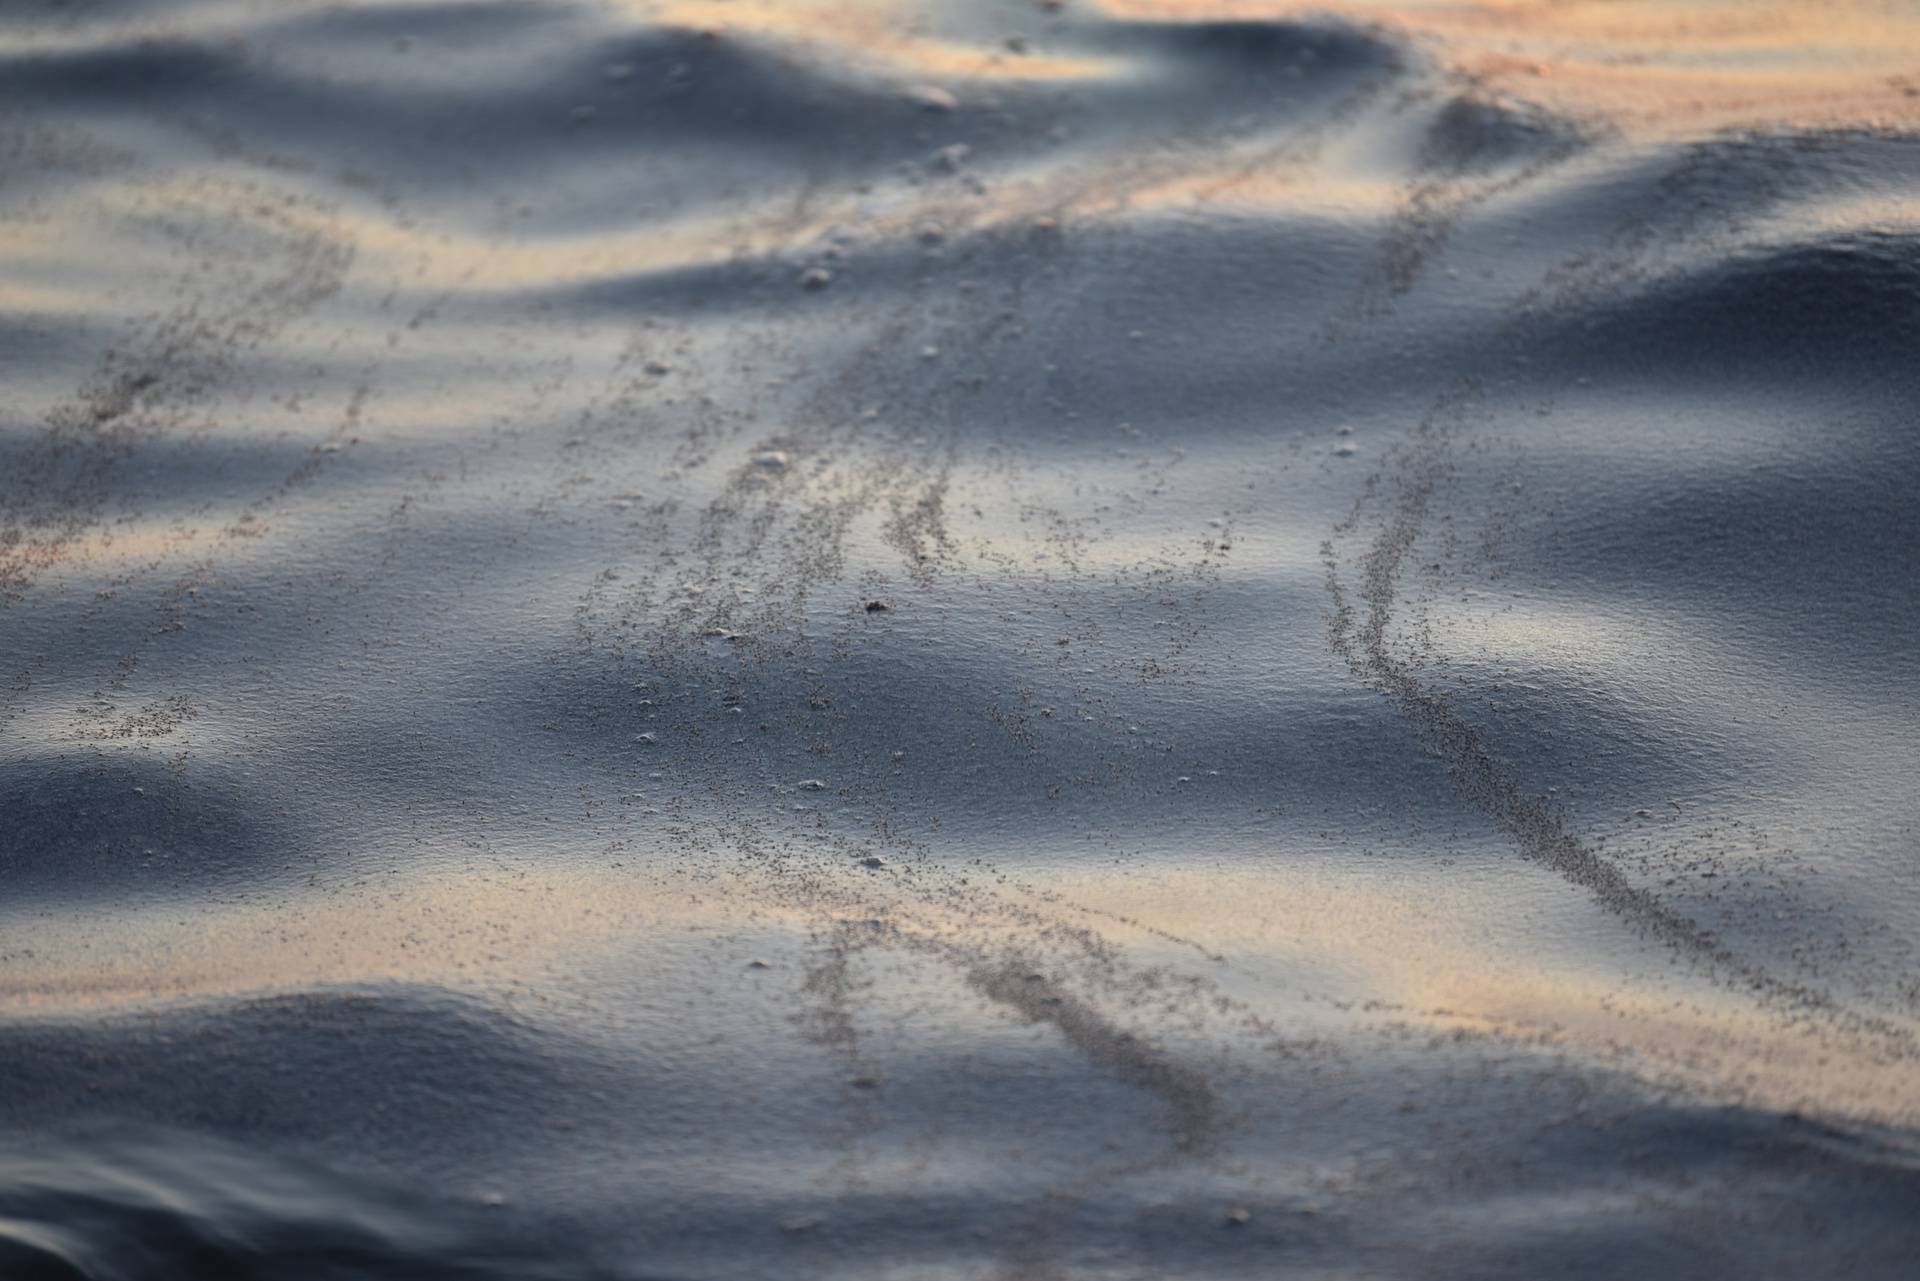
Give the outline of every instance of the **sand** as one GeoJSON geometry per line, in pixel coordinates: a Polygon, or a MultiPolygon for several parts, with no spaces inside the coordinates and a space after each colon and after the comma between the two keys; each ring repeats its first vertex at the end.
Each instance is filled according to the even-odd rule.
{"type": "Polygon", "coordinates": [[[1920,14],[1903,4],[1202,2],[17,0],[0,22],[0,1272],[9,1278],[1638,1278],[1912,1278],[1920,1252],[1920,437],[1920,14]]]}

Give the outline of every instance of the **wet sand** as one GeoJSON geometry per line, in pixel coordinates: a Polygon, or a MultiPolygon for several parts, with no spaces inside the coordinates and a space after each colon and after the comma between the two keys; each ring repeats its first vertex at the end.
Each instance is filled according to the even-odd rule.
{"type": "Polygon", "coordinates": [[[993,3],[21,1],[0,25],[0,1271],[10,1278],[1911,1278],[1920,1255],[1920,437],[1920,15],[1904,4],[993,3]]]}

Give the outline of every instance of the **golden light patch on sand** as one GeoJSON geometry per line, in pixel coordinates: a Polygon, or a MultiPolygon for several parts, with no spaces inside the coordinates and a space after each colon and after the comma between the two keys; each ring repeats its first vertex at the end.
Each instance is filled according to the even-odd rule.
{"type": "Polygon", "coordinates": [[[624,7],[645,22],[725,34],[744,31],[757,40],[771,36],[800,48],[831,49],[834,64],[853,66],[888,79],[973,81],[981,85],[1108,80],[1126,74],[1128,64],[1111,58],[977,44],[945,39],[925,27],[905,5],[822,0],[623,0],[624,7]]]}
{"type": "MultiPolygon", "coordinates": [[[[1920,1121],[1920,1029],[1836,1002],[1828,1007],[1791,1008],[1715,984],[1688,967],[1647,966],[1643,947],[1624,950],[1637,959],[1632,969],[1576,946],[1554,954],[1538,947],[1542,922],[1514,922],[1489,894],[1510,894],[1510,882],[1448,887],[1430,875],[1345,876],[1323,866],[1256,871],[1159,871],[1148,877],[1064,876],[1048,881],[1074,903],[1152,931],[1164,931],[1259,970],[1327,985],[1329,997],[1392,1006],[1392,1016],[1439,1030],[1462,1029],[1550,1047],[1668,1084],[1743,1104],[1907,1125],[1920,1121]]],[[[1598,931],[1624,930],[1595,908],[1598,931]]]]}
{"type": "Polygon", "coordinates": [[[1738,128],[1911,127],[1920,121],[1920,8],[1887,0],[1838,0],[1831,4],[1774,4],[1744,0],[1574,0],[1469,0],[1459,3],[1356,0],[1304,3],[1245,0],[1103,0],[1102,12],[1125,19],[1172,21],[1339,17],[1414,41],[1482,91],[1501,91],[1560,112],[1654,135],[1738,128]]]}
{"type": "Polygon", "coordinates": [[[1221,214],[1278,215],[1305,222],[1322,219],[1347,225],[1357,218],[1380,221],[1404,197],[1404,184],[1366,174],[1307,172],[1279,164],[1264,168],[1240,168],[1222,163],[1199,172],[1173,174],[1104,192],[1089,191],[1060,205],[1061,212],[1074,215],[1204,209],[1221,214]]]}
{"type": "Polygon", "coordinates": [[[608,942],[655,938],[727,917],[723,907],[660,893],[648,880],[591,870],[530,875],[504,874],[356,876],[257,901],[232,903],[155,903],[98,914],[83,910],[16,916],[4,925],[5,944],[0,953],[0,1014],[47,1009],[86,1008],[188,997],[304,988],[317,985],[415,981],[455,984],[521,977],[555,957],[577,957],[608,942]]]}
{"type": "Polygon", "coordinates": [[[1805,1112],[1906,1127],[1920,1123],[1920,1075],[1911,1046],[1899,1052],[1883,1037],[1858,1030],[1825,1027],[1817,1017],[1794,1020],[1728,1004],[1732,998],[1691,992],[1685,1000],[1659,994],[1610,989],[1594,982],[1529,985],[1515,982],[1471,993],[1441,989],[1425,994],[1435,1002],[1435,1022],[1513,1039],[1545,1043],[1608,1061],[1635,1073],[1745,1105],[1786,1112],[1805,1112]]]}
{"type": "MultiPolygon", "coordinates": [[[[325,237],[354,245],[356,273],[383,273],[417,291],[467,289],[476,293],[537,287],[550,289],[644,272],[701,267],[770,248],[775,237],[758,227],[778,226],[791,201],[767,201],[730,206],[726,215],[711,213],[641,224],[617,233],[506,239],[444,228],[430,229],[380,209],[320,209],[289,205],[275,208],[269,230],[325,237]]],[[[216,217],[233,213],[233,199],[223,188],[187,179],[159,181],[89,196],[89,207],[118,219],[135,220],[159,206],[173,216],[216,217]]],[[[42,252],[52,252],[60,242],[50,235],[42,252]]],[[[77,252],[82,246],[69,239],[69,248],[77,252]]]]}
{"type": "Polygon", "coordinates": [[[164,558],[209,541],[219,535],[229,522],[208,519],[190,527],[170,518],[163,521],[131,520],[97,527],[85,535],[62,544],[60,548],[61,558],[108,566],[121,566],[164,558]]]}
{"type": "MultiPolygon", "coordinates": [[[[644,873],[616,870],[362,875],[253,903],[158,903],[100,915],[17,913],[1,924],[0,1016],[369,983],[412,982],[501,990],[537,987],[614,951],[632,958],[719,930],[770,930],[804,938],[825,911],[883,918],[927,939],[954,936],[987,953],[1002,934],[1011,956],[1031,943],[1033,903],[1064,927],[1088,928],[1131,954],[1214,976],[1223,963],[1243,977],[1231,986],[1282,1029],[1309,992],[1363,1020],[1491,1036],[1574,1056],[1713,1100],[1901,1125],[1920,1122],[1920,1082],[1911,1045],[1850,1017],[1843,1007],[1784,1009],[1678,969],[1647,965],[1644,949],[1623,948],[1633,967],[1573,944],[1558,952],[1539,947],[1544,922],[1489,901],[1508,882],[1449,883],[1426,874],[1352,876],[1323,865],[1262,869],[1164,869],[1136,877],[1054,871],[1026,875],[1004,913],[987,897],[914,891],[909,884],[863,883],[817,901],[755,880],[717,879],[691,894],[644,873]]],[[[1600,931],[1619,928],[1595,908],[1600,931]]]]}

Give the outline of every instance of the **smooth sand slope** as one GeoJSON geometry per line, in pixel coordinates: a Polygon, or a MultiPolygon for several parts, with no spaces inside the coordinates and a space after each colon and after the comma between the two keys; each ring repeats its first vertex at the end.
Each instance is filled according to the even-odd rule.
{"type": "Polygon", "coordinates": [[[1920,135],[1920,16],[1907,4],[1198,3],[16,0],[0,10],[0,1267],[10,1278],[996,1278],[1903,1278],[1920,1268],[1920,135]]]}

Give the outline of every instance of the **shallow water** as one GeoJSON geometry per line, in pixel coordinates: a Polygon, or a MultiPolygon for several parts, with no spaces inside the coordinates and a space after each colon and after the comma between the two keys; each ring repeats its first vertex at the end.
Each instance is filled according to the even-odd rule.
{"type": "Polygon", "coordinates": [[[0,889],[0,1272],[9,1277],[1903,1277],[1920,1257],[1920,692],[1915,338],[1920,335],[1920,19],[1907,5],[1014,3],[22,1],[0,12],[0,889]]]}

